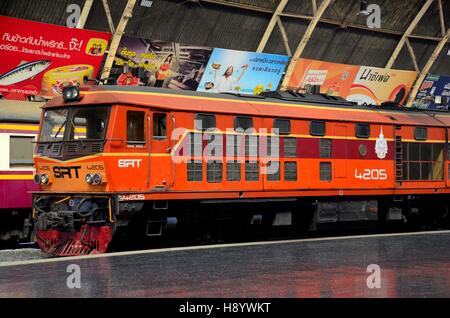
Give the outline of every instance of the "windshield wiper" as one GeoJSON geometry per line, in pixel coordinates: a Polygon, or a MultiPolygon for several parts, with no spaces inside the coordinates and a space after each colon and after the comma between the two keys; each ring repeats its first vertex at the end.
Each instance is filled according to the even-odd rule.
{"type": "MultiPolygon", "coordinates": [[[[70,122],[72,125],[73,126],[74,138],[75,140],[75,131],[76,127],[74,121],[72,120],[74,119],[69,117],[70,122]]],[[[78,139],[80,142],[83,148],[87,148],[86,147],[81,137],[80,139],[78,139]]]]}
{"type": "Polygon", "coordinates": [[[56,140],[58,135],[62,129],[65,125],[67,121],[67,118],[61,125],[58,130],[54,137],[55,141],[56,140]]]}

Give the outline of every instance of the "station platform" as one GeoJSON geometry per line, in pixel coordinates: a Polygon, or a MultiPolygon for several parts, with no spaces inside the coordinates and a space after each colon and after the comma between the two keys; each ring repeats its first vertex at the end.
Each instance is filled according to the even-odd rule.
{"type": "Polygon", "coordinates": [[[287,241],[249,243],[138,251],[79,257],[34,260],[30,261],[0,264],[0,297],[178,297],[187,298],[198,297],[269,298],[286,297],[292,298],[327,297],[450,297],[450,231],[411,233],[312,239],[287,241]],[[67,283],[74,271],[67,271],[70,264],[79,265],[81,288],[69,288],[67,283]],[[374,272],[366,272],[371,264],[380,266],[379,286],[375,286],[370,277],[374,272]],[[368,288],[368,278],[372,283],[368,288]]]}

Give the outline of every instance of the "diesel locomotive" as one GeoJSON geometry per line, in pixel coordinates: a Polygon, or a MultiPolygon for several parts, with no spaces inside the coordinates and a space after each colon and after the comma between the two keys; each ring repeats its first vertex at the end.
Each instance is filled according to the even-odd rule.
{"type": "Polygon", "coordinates": [[[448,212],[450,188],[450,160],[448,142],[450,115],[445,112],[432,112],[390,106],[359,106],[338,97],[321,94],[310,95],[291,91],[265,92],[258,96],[200,93],[138,87],[105,86],[69,87],[64,89],[63,95],[48,102],[43,108],[34,160],[36,169],[35,182],[40,188],[32,194],[36,239],[42,250],[53,255],[77,255],[107,252],[113,240],[120,236],[161,240],[174,229],[208,237],[213,230],[249,231],[255,227],[266,229],[279,226],[291,226],[300,231],[315,230],[325,225],[356,224],[372,223],[378,225],[394,222],[448,225],[448,212]]]}

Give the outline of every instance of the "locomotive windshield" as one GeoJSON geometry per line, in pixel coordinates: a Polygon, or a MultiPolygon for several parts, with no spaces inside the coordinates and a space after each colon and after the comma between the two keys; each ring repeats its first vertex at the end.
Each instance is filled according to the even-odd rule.
{"type": "Polygon", "coordinates": [[[50,142],[82,140],[104,140],[105,138],[107,128],[107,124],[110,108],[108,107],[72,107],[74,108],[54,109],[50,109],[45,112],[40,135],[40,142],[50,142]]]}

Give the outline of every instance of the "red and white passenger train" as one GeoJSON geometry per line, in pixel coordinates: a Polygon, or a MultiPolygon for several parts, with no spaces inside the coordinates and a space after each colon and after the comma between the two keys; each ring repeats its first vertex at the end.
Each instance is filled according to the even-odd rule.
{"type": "Polygon", "coordinates": [[[2,100],[0,106],[0,219],[0,241],[25,241],[29,240],[32,230],[31,223],[31,191],[37,190],[38,186],[34,184],[33,179],[34,170],[33,167],[33,154],[34,144],[38,131],[39,122],[41,115],[40,103],[32,103],[2,100]]]}
{"type": "Polygon", "coordinates": [[[55,255],[73,255],[105,252],[114,238],[124,233],[137,239],[141,236],[160,240],[170,228],[207,237],[213,229],[247,230],[256,227],[291,226],[299,230],[316,228],[321,225],[366,222],[381,224],[394,220],[411,223],[422,222],[447,224],[450,187],[448,144],[450,114],[397,108],[358,106],[339,98],[325,95],[305,95],[293,92],[270,92],[258,97],[186,92],[140,88],[97,86],[79,90],[75,87],[65,89],[63,96],[56,98],[44,105],[35,157],[36,174],[35,179],[41,189],[33,193],[33,209],[36,225],[36,239],[42,250],[55,255]]]}

